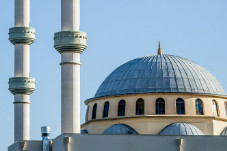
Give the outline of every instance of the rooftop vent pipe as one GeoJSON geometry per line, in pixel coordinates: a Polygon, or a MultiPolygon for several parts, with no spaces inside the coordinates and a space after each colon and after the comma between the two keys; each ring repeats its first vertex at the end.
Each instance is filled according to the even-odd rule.
{"type": "Polygon", "coordinates": [[[43,151],[47,151],[47,148],[49,144],[50,139],[49,141],[50,133],[50,127],[48,126],[42,126],[41,128],[41,132],[43,144],[43,151]]]}

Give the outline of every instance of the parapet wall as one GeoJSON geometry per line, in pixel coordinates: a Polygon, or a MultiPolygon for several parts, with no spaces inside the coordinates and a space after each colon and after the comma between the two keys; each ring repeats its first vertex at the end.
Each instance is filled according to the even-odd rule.
{"type": "MultiPolygon", "coordinates": [[[[92,135],[70,134],[63,134],[52,140],[50,148],[48,151],[125,151],[129,150],[134,151],[177,151],[199,151],[203,150],[210,151],[222,151],[226,150],[227,146],[227,137],[217,136],[166,136],[144,135],[92,135]]],[[[8,151],[42,151],[41,145],[42,141],[25,141],[24,146],[22,142],[17,142],[10,146],[8,151]]]]}

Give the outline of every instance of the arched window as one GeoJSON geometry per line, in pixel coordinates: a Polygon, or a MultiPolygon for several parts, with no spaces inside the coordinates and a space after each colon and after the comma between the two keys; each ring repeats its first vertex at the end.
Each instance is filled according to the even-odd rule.
{"type": "Polygon", "coordinates": [[[118,116],[125,116],[125,106],[126,104],[124,100],[121,100],[118,105],[118,116]]]}
{"type": "Polygon", "coordinates": [[[158,98],[156,101],[156,114],[165,114],[165,102],[163,98],[158,98]]]}
{"type": "Polygon", "coordinates": [[[87,123],[88,119],[89,109],[89,105],[87,108],[86,114],[86,118],[85,120],[87,123]]]}
{"type": "Polygon", "coordinates": [[[136,102],[136,115],[143,115],[144,113],[144,100],[142,99],[138,99],[136,102]]]}
{"type": "Polygon", "coordinates": [[[109,101],[105,102],[103,112],[103,117],[108,117],[109,107],[109,102],[107,102],[109,101]]]}
{"type": "Polygon", "coordinates": [[[224,103],[226,116],[227,118],[227,102],[224,103]]]}
{"type": "Polygon", "coordinates": [[[196,99],[195,103],[196,109],[196,114],[199,115],[203,115],[203,104],[201,100],[200,99],[196,99]]]}
{"type": "Polygon", "coordinates": [[[185,104],[183,99],[182,98],[178,98],[176,101],[176,106],[177,114],[185,114],[185,104]]]}
{"type": "Polygon", "coordinates": [[[218,107],[217,109],[217,104],[215,100],[212,100],[212,111],[214,116],[218,116],[218,109],[217,111],[218,107]]]}
{"type": "Polygon", "coordinates": [[[92,119],[96,119],[97,106],[96,102],[93,107],[92,115],[92,119]]]}

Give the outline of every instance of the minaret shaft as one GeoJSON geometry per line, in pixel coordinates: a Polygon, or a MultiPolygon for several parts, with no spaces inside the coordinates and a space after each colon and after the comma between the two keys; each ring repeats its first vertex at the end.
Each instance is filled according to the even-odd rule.
{"type": "Polygon", "coordinates": [[[62,129],[62,133],[80,133],[80,55],[79,53],[71,52],[66,52],[61,54],[61,62],[64,63],[64,62],[67,64],[62,64],[61,67],[61,79],[62,87],[61,93],[62,91],[61,100],[62,98],[61,105],[62,112],[61,117],[62,129]],[[77,64],[68,64],[70,62],[75,63],[79,63],[77,64]]]}
{"type": "MultiPolygon", "coordinates": [[[[30,138],[30,96],[29,95],[19,94],[15,94],[14,97],[14,102],[29,102],[29,103],[15,103],[14,106],[14,141],[21,140],[29,140],[30,138]]],[[[29,77],[30,69],[30,45],[20,44],[15,44],[15,48],[14,73],[14,77],[29,77]]],[[[29,27],[30,21],[30,0],[15,0],[15,27],[29,27]]]]}
{"type": "MultiPolygon", "coordinates": [[[[62,111],[61,118],[61,129],[62,133],[80,133],[80,53],[76,52],[63,52],[61,55],[61,63],[67,63],[61,65],[61,85],[62,83],[61,90],[61,102],[62,106],[61,107],[62,111]],[[74,62],[78,63],[79,64],[74,64],[74,62]],[[73,63],[68,63],[71,62],[73,63]]],[[[80,0],[61,0],[61,27],[62,31],[79,31],[80,21],[80,0]]]]}
{"type": "Polygon", "coordinates": [[[80,64],[81,66],[80,59],[80,54],[85,50],[87,46],[86,42],[87,40],[86,33],[79,31],[80,25],[80,0],[61,0],[61,32],[56,32],[54,38],[55,42],[54,46],[61,55],[61,64],[60,62],[61,68],[61,133],[80,133],[80,64]]]}
{"type": "Polygon", "coordinates": [[[30,0],[15,0],[15,12],[14,10],[15,14],[15,27],[29,27],[30,21],[30,0]]]}
{"type": "Polygon", "coordinates": [[[14,77],[9,79],[9,90],[13,93],[14,97],[14,141],[23,140],[30,140],[30,95],[35,89],[35,79],[29,77],[30,73],[30,44],[34,43],[35,37],[35,29],[29,27],[30,21],[30,0],[15,0],[14,3],[15,7],[14,12],[15,10],[15,28],[10,28],[9,35],[9,39],[15,47],[14,58],[14,77]]]}
{"type": "Polygon", "coordinates": [[[61,30],[64,31],[79,31],[80,29],[80,0],[61,0],[61,30]]]}
{"type": "Polygon", "coordinates": [[[15,52],[14,69],[14,76],[17,77],[29,77],[30,69],[30,45],[18,44],[16,44],[15,47],[15,52]]]}
{"type": "Polygon", "coordinates": [[[21,140],[29,140],[30,138],[30,102],[30,95],[23,95],[18,94],[14,95],[14,102],[19,102],[23,101],[24,102],[29,102],[27,103],[15,103],[14,106],[14,137],[14,141],[21,140]]]}

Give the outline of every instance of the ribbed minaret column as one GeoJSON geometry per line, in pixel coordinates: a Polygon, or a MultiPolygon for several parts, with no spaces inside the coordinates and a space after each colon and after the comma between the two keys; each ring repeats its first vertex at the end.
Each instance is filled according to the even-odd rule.
{"type": "Polygon", "coordinates": [[[35,37],[35,29],[29,27],[30,19],[30,0],[15,0],[15,28],[10,28],[9,33],[9,39],[15,47],[14,62],[14,77],[9,79],[9,89],[14,95],[14,141],[21,140],[30,140],[30,95],[35,89],[35,79],[29,77],[30,69],[30,44],[34,43],[35,37]]]}
{"type": "Polygon", "coordinates": [[[80,59],[80,54],[85,50],[87,46],[86,41],[86,33],[79,31],[80,21],[80,0],[61,0],[61,32],[56,33],[54,38],[55,42],[54,46],[61,55],[61,64],[60,62],[61,68],[61,133],[80,133],[80,64],[81,66],[80,59]]]}

